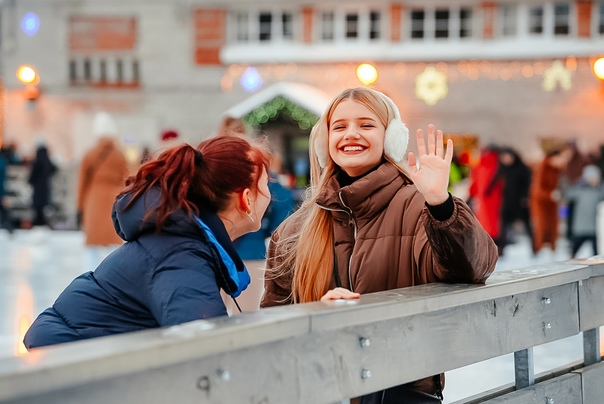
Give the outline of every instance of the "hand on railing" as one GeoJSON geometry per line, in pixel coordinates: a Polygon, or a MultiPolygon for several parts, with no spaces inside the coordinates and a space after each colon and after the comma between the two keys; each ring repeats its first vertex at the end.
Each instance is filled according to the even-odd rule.
{"type": "Polygon", "coordinates": [[[320,300],[323,301],[336,300],[340,299],[349,300],[356,299],[360,298],[360,294],[341,287],[336,288],[328,291],[320,300]]]}

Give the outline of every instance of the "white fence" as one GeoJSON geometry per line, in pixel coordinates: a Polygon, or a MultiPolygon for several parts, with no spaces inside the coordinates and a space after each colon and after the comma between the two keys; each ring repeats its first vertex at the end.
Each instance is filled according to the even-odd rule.
{"type": "Polygon", "coordinates": [[[509,353],[515,353],[516,387],[489,392],[461,402],[570,404],[577,403],[600,403],[604,394],[604,364],[600,363],[599,326],[604,325],[604,261],[591,260],[551,264],[494,273],[486,285],[454,285],[434,284],[365,295],[357,302],[322,302],[267,309],[226,318],[198,321],[174,327],[113,336],[41,349],[23,357],[0,360],[0,402],[7,403],[240,403],[264,404],[275,403],[332,403],[509,353]],[[581,333],[584,341],[584,363],[557,370],[536,381],[532,361],[532,347],[581,333]]]}

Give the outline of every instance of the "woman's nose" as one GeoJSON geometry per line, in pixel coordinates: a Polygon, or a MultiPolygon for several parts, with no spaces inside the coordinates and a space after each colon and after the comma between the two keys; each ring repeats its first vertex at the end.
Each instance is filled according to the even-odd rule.
{"type": "Polygon", "coordinates": [[[347,130],[345,136],[345,138],[349,139],[350,138],[357,138],[361,135],[359,135],[359,131],[357,127],[353,125],[351,125],[347,130]]]}

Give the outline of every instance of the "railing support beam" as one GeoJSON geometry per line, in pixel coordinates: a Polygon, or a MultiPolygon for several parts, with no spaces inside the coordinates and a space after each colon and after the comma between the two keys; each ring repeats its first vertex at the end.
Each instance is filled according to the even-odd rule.
{"type": "Polygon", "coordinates": [[[588,366],[600,362],[600,343],[599,328],[592,329],[583,331],[583,340],[584,362],[585,366],[588,366]]]}
{"type": "Polygon", "coordinates": [[[533,385],[535,382],[533,350],[533,349],[532,347],[524,350],[514,352],[515,374],[515,386],[517,390],[533,385]]]}

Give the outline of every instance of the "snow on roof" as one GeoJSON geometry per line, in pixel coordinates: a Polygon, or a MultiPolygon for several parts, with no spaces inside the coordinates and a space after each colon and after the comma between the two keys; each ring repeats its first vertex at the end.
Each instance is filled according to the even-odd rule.
{"type": "Polygon", "coordinates": [[[327,106],[331,100],[329,96],[320,90],[307,84],[290,82],[279,82],[256,93],[245,100],[235,105],[223,113],[223,116],[229,116],[235,118],[242,118],[256,108],[280,96],[284,97],[310,112],[318,116],[322,115],[327,106]]]}

